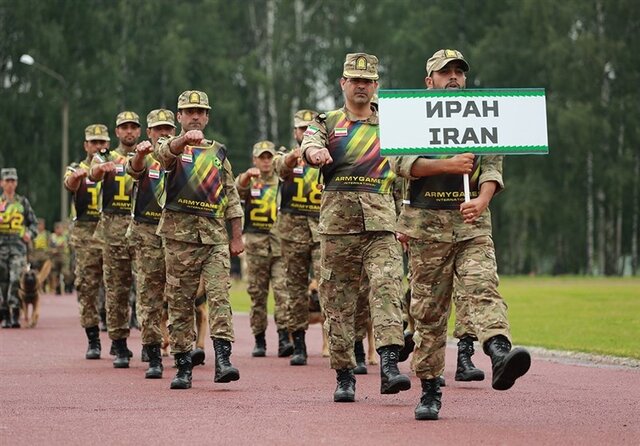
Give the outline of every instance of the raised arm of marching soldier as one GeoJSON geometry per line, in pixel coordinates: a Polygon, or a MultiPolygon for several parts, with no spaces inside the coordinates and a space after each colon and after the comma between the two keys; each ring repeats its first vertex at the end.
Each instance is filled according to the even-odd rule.
{"type": "Polygon", "coordinates": [[[326,164],[330,164],[334,161],[327,147],[328,141],[328,132],[324,120],[325,114],[320,114],[316,119],[314,123],[308,127],[304,134],[304,138],[301,145],[302,155],[306,162],[311,166],[320,168],[326,164]]]}
{"type": "Polygon", "coordinates": [[[77,191],[81,184],[84,178],[86,178],[88,174],[87,170],[76,163],[74,163],[68,166],[64,178],[64,185],[67,190],[73,193],[77,191]]]}
{"type": "Polygon", "coordinates": [[[172,170],[173,166],[176,162],[176,158],[182,154],[186,146],[191,145],[200,145],[204,139],[203,131],[195,129],[197,130],[190,130],[176,137],[166,138],[160,138],[156,144],[154,151],[155,154],[162,167],[166,170],[172,170]]]}
{"type": "Polygon", "coordinates": [[[106,173],[116,172],[116,165],[113,161],[109,161],[100,154],[96,154],[92,159],[91,164],[88,175],[89,179],[95,182],[100,181],[103,179],[106,173]]]}
{"type": "Polygon", "coordinates": [[[150,140],[145,140],[139,143],[138,143],[134,152],[134,156],[129,159],[126,166],[126,172],[135,179],[138,180],[144,173],[146,169],[145,160],[146,155],[153,153],[154,147],[150,140]]]}

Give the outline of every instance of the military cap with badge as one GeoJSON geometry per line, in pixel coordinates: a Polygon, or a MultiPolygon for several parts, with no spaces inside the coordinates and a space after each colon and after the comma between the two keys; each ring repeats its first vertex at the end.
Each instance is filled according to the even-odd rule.
{"type": "Polygon", "coordinates": [[[110,139],[107,126],[103,124],[91,124],[85,128],[85,141],[110,141],[110,139]]]}
{"type": "Polygon", "coordinates": [[[178,110],[192,108],[202,108],[210,110],[209,100],[207,94],[203,92],[195,90],[188,90],[181,93],[179,97],[177,106],[178,110]]]}
{"type": "Polygon", "coordinates": [[[173,112],[169,110],[165,109],[155,109],[150,112],[147,116],[147,127],[151,128],[163,125],[168,125],[175,128],[175,117],[173,112]]]}
{"type": "Polygon", "coordinates": [[[140,127],[140,122],[138,114],[134,112],[130,111],[122,111],[117,115],[116,120],[116,127],[126,123],[132,123],[136,124],[140,127]]]}
{"type": "Polygon", "coordinates": [[[18,180],[18,177],[16,168],[11,167],[9,168],[2,168],[0,172],[0,179],[5,180],[18,180]]]}
{"type": "Polygon", "coordinates": [[[276,155],[275,145],[272,141],[264,140],[256,143],[253,147],[253,156],[258,157],[264,153],[267,152],[273,155],[276,155]]]}
{"type": "Polygon", "coordinates": [[[294,116],[294,127],[297,128],[302,127],[306,127],[313,123],[318,114],[318,113],[312,110],[303,109],[296,112],[294,116]]]}
{"type": "Polygon", "coordinates": [[[343,73],[343,78],[357,78],[373,80],[379,80],[378,69],[378,59],[376,56],[364,53],[348,53],[345,58],[343,73]]]}
{"type": "Polygon", "coordinates": [[[453,49],[440,49],[433,54],[432,57],[427,60],[426,67],[427,76],[431,76],[434,71],[438,71],[445,67],[450,61],[460,61],[462,64],[462,68],[464,72],[468,72],[471,68],[460,51],[453,49]]]}

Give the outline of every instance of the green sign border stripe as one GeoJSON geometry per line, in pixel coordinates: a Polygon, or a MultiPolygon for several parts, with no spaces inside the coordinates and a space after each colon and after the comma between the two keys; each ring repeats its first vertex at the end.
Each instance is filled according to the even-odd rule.
{"type": "Polygon", "coordinates": [[[470,147],[419,147],[397,148],[381,148],[381,155],[422,155],[445,154],[471,153],[510,154],[548,154],[548,146],[536,145],[525,145],[523,146],[494,146],[486,147],[482,146],[470,147]]]}
{"type": "Polygon", "coordinates": [[[495,90],[379,90],[379,98],[388,99],[417,98],[442,97],[532,97],[545,97],[545,89],[519,89],[515,90],[503,89],[495,90]]]}

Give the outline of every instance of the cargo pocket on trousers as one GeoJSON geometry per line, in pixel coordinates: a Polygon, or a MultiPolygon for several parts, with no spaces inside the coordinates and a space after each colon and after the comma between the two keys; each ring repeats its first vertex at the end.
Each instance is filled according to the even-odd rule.
{"type": "Polygon", "coordinates": [[[326,268],[322,266],[320,268],[320,284],[325,281],[330,281],[332,276],[332,269],[326,268]]]}

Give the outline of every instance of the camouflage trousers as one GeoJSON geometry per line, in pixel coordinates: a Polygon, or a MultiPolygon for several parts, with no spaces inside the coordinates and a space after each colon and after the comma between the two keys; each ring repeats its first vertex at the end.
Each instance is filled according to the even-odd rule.
{"type": "Polygon", "coordinates": [[[357,234],[337,235],[321,235],[321,251],[320,296],[325,315],[325,329],[328,333],[331,367],[335,369],[354,368],[355,315],[359,295],[365,295],[361,290],[363,273],[367,276],[370,286],[368,297],[375,338],[376,348],[389,345],[404,346],[401,308],[402,286],[402,261],[400,244],[396,240],[394,234],[387,232],[366,232],[357,234]]]}
{"type": "Polygon", "coordinates": [[[282,239],[281,242],[281,249],[285,265],[286,283],[286,288],[288,295],[288,300],[287,307],[289,312],[288,317],[288,328],[290,332],[308,329],[309,311],[309,300],[308,291],[310,272],[313,272],[313,277],[318,279],[320,275],[320,243],[300,243],[282,239]]]}
{"type": "Polygon", "coordinates": [[[410,312],[416,323],[414,338],[416,345],[414,350],[412,364],[417,376],[421,379],[431,379],[443,374],[444,368],[445,352],[447,333],[447,324],[450,312],[455,276],[460,286],[460,297],[467,301],[467,312],[470,316],[481,344],[493,336],[500,335],[510,338],[507,316],[507,306],[497,290],[498,279],[494,245],[490,236],[483,236],[455,243],[411,239],[409,243],[410,248],[412,297],[411,301],[410,312]]]}
{"type": "Polygon", "coordinates": [[[141,223],[132,221],[129,239],[132,245],[136,247],[136,309],[137,317],[141,327],[141,340],[143,345],[158,344],[162,343],[162,333],[161,329],[164,301],[165,275],[165,254],[161,237],[155,235],[156,225],[141,223]]]}
{"type": "Polygon", "coordinates": [[[95,249],[91,243],[76,246],[75,283],[79,308],[80,319],[80,323],[83,328],[93,327],[98,326],[99,322],[98,303],[98,297],[103,278],[103,254],[101,249],[95,249]]]}
{"type": "Polygon", "coordinates": [[[285,274],[284,261],[282,257],[252,255],[248,252],[246,258],[247,262],[248,282],[247,291],[251,298],[250,325],[254,335],[265,332],[267,328],[267,302],[270,283],[273,289],[275,303],[274,320],[278,330],[288,330],[288,310],[287,306],[288,296],[285,281],[285,274]]]}
{"type": "Polygon", "coordinates": [[[110,339],[115,340],[128,338],[130,332],[129,325],[129,314],[130,309],[129,300],[133,279],[133,271],[135,255],[135,251],[133,247],[128,245],[124,246],[116,246],[105,244],[103,250],[104,277],[106,308],[108,334],[110,339]]]}
{"type": "Polygon", "coordinates": [[[16,243],[0,243],[0,310],[6,310],[12,308],[20,308],[20,299],[18,294],[20,275],[26,265],[27,257],[27,251],[26,246],[21,242],[16,243]]]}
{"type": "Polygon", "coordinates": [[[371,316],[369,302],[370,286],[368,277],[364,270],[362,272],[354,317],[355,330],[354,335],[355,341],[361,341],[367,336],[367,327],[371,316]]]}
{"type": "Polygon", "coordinates": [[[203,277],[209,310],[209,325],[211,338],[216,338],[234,342],[234,337],[231,306],[229,298],[230,278],[230,257],[228,245],[206,245],[179,241],[166,238],[165,244],[166,282],[165,293],[167,298],[170,328],[171,354],[191,351],[195,340],[194,321],[194,302],[201,274],[203,277]]]}
{"type": "Polygon", "coordinates": [[[458,339],[468,336],[476,340],[478,340],[471,313],[471,305],[472,299],[465,298],[465,288],[460,284],[459,279],[455,278],[454,280],[453,295],[453,301],[455,309],[455,326],[453,336],[458,339]]]}

